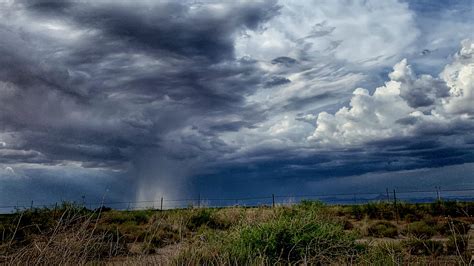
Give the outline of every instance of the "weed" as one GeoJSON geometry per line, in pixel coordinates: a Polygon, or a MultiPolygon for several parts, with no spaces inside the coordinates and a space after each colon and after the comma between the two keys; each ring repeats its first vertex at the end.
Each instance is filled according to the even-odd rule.
{"type": "Polygon", "coordinates": [[[396,226],[389,222],[384,221],[380,221],[376,223],[369,226],[368,231],[369,236],[380,237],[388,237],[392,238],[398,236],[398,231],[396,226]]]}
{"type": "Polygon", "coordinates": [[[429,240],[421,239],[410,239],[403,242],[404,247],[406,247],[410,255],[419,255],[438,256],[442,254],[443,250],[443,246],[441,242],[429,240]]]}
{"type": "Polygon", "coordinates": [[[432,236],[436,234],[436,230],[434,229],[433,225],[428,225],[426,221],[417,221],[407,225],[405,232],[406,235],[422,239],[428,239],[432,237],[432,236]]]}

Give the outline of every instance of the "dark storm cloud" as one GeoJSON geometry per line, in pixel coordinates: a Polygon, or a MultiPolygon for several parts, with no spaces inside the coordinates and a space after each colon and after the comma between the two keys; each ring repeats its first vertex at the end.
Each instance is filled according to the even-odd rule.
{"type": "Polygon", "coordinates": [[[289,180],[303,184],[310,181],[361,175],[374,172],[394,172],[425,168],[437,168],[445,166],[474,162],[474,146],[458,147],[447,147],[443,144],[432,141],[419,143],[414,140],[404,140],[404,144],[398,143],[394,146],[387,145],[387,142],[378,144],[375,148],[368,147],[361,150],[327,151],[319,155],[310,153],[305,156],[289,152],[280,151],[269,151],[265,154],[260,153],[258,157],[267,157],[263,160],[249,160],[243,163],[225,167],[215,174],[210,174],[202,180],[211,180],[211,182],[226,182],[241,184],[263,181],[274,182],[289,180]]]}
{"type": "Polygon", "coordinates": [[[47,3],[34,4],[27,6],[31,11],[50,16],[57,16],[70,19],[81,25],[100,29],[105,34],[113,38],[117,38],[133,47],[162,51],[176,56],[193,57],[202,57],[213,62],[233,59],[233,34],[245,28],[254,30],[263,22],[277,14],[278,8],[273,1],[263,1],[242,5],[229,3],[225,5],[224,14],[214,13],[205,6],[196,5],[174,2],[162,2],[151,5],[145,4],[139,7],[132,3],[100,4],[93,9],[89,5],[67,4],[51,5],[47,3]]]}
{"type": "Polygon", "coordinates": [[[265,87],[270,87],[282,85],[286,84],[291,82],[292,81],[287,78],[279,76],[272,76],[270,80],[265,83],[265,87]]]}
{"type": "Polygon", "coordinates": [[[290,57],[283,56],[285,57],[280,57],[276,58],[271,61],[272,64],[280,64],[285,66],[288,67],[298,63],[299,62],[295,59],[290,57]]]}
{"type": "MultiPolygon", "coordinates": [[[[83,166],[108,165],[114,166],[129,161],[135,152],[143,147],[160,147],[163,136],[180,129],[196,117],[207,116],[208,123],[197,117],[200,131],[195,132],[194,141],[188,140],[180,145],[184,154],[188,150],[200,149],[202,140],[213,135],[213,130],[237,130],[243,126],[249,126],[256,119],[244,117],[252,112],[243,110],[243,97],[255,90],[265,75],[257,69],[254,61],[234,59],[233,37],[244,29],[256,30],[260,24],[276,14],[279,7],[272,1],[234,5],[230,3],[221,5],[223,13],[210,11],[208,5],[201,6],[170,2],[138,5],[123,3],[103,2],[95,4],[86,4],[75,2],[38,1],[33,3],[27,2],[13,6],[10,16],[15,16],[14,12],[27,10],[26,15],[33,21],[52,23],[66,23],[84,32],[78,42],[62,42],[47,34],[19,30],[20,25],[10,25],[4,20],[0,26],[2,34],[0,64],[9,66],[0,70],[0,78],[11,92],[5,98],[0,116],[3,130],[13,131],[22,136],[22,148],[37,150],[53,161],[70,160],[83,162],[83,166]],[[220,116],[231,114],[241,117],[242,123],[227,121],[220,116]],[[220,117],[220,122],[212,121],[211,116],[220,117]]],[[[216,143],[220,142],[215,138],[209,142],[216,143]]]]}
{"type": "MultiPolygon", "coordinates": [[[[381,85],[383,81],[372,82],[374,73],[355,73],[364,67],[349,64],[344,55],[333,56],[346,41],[332,40],[323,55],[313,52],[308,44],[295,54],[273,54],[265,60],[239,55],[236,49],[236,39],[250,32],[265,32],[268,21],[279,16],[281,8],[275,1],[217,2],[140,1],[127,3],[122,1],[24,1],[0,6],[0,100],[0,163],[5,165],[28,164],[52,167],[66,167],[64,171],[24,170],[25,176],[38,175],[30,185],[38,188],[38,194],[68,190],[75,194],[90,187],[97,194],[115,181],[107,180],[95,184],[96,179],[114,175],[134,189],[140,186],[158,191],[147,198],[166,192],[186,177],[194,177],[204,184],[254,179],[297,180],[303,181],[368,173],[376,171],[395,171],[454,164],[474,161],[472,123],[455,119],[444,125],[424,123],[421,118],[407,117],[397,120],[396,125],[416,126],[411,136],[366,143],[356,148],[316,148],[306,139],[315,130],[317,114],[323,111],[336,111],[348,103],[350,91],[361,83],[381,85]],[[67,188],[55,188],[54,176],[66,174],[78,170],[67,182],[67,188]],[[89,175],[93,168],[110,172],[89,175]],[[72,189],[86,177],[88,182],[72,189]],[[68,161],[82,169],[69,168],[68,161]]],[[[402,95],[411,107],[424,107],[425,114],[439,99],[447,97],[447,87],[438,80],[430,79],[402,90],[402,95]]],[[[312,40],[322,40],[335,34],[340,29],[319,23],[305,37],[312,40]]],[[[269,41],[280,44],[278,39],[269,41]]]]}

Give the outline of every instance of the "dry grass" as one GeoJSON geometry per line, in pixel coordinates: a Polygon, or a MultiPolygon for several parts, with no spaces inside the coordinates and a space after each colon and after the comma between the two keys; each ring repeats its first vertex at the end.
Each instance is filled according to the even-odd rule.
{"type": "Polygon", "coordinates": [[[9,265],[30,264],[38,265],[75,264],[84,264],[88,262],[116,256],[124,251],[124,247],[120,241],[119,234],[115,235],[110,232],[104,232],[96,229],[100,216],[101,212],[85,214],[78,208],[70,206],[61,210],[62,213],[53,227],[41,230],[39,225],[34,224],[26,226],[36,226],[40,233],[15,241],[18,232],[25,230],[25,227],[20,227],[25,216],[22,213],[18,218],[17,226],[7,246],[3,246],[4,258],[4,263],[9,265]]]}
{"type": "Polygon", "coordinates": [[[247,264],[358,264],[367,265],[434,264],[469,264],[467,229],[474,221],[472,217],[474,204],[464,203],[458,204],[402,205],[399,222],[383,218],[391,216],[380,211],[392,211],[387,204],[354,207],[348,206],[325,206],[316,202],[304,202],[297,205],[253,208],[237,207],[216,209],[205,208],[159,211],[152,210],[136,211],[93,211],[67,204],[56,210],[45,209],[25,211],[12,215],[0,215],[0,264],[14,265],[23,264],[53,265],[60,264],[109,264],[113,265],[146,264],[166,265],[173,264],[230,264],[234,265],[247,264]],[[380,237],[385,235],[385,229],[380,226],[389,223],[401,234],[390,234],[390,239],[380,237]],[[456,215],[441,215],[442,212],[456,215]]]}

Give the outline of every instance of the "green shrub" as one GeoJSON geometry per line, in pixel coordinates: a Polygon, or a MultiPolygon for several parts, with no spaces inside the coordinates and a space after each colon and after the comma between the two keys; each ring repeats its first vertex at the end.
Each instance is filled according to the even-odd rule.
{"type": "Polygon", "coordinates": [[[379,245],[367,247],[365,252],[362,252],[357,259],[356,265],[402,265],[406,264],[405,259],[406,255],[403,248],[405,248],[399,243],[392,243],[388,242],[379,245]]]}
{"type": "Polygon", "coordinates": [[[319,217],[316,204],[305,204],[300,208],[309,208],[311,211],[294,214],[290,217],[286,215],[277,215],[273,220],[257,224],[243,224],[233,227],[228,231],[216,231],[206,230],[199,237],[198,242],[183,251],[176,259],[176,264],[202,264],[206,265],[213,264],[252,265],[269,265],[277,263],[301,263],[305,259],[308,264],[321,263],[328,263],[339,257],[346,257],[357,252],[354,235],[349,233],[345,232],[341,223],[329,221],[323,217],[319,217]]]}
{"type": "Polygon", "coordinates": [[[108,212],[103,214],[102,222],[105,223],[115,224],[132,223],[139,225],[140,224],[144,224],[148,223],[150,215],[152,214],[145,211],[110,211],[108,212]]]}
{"type": "Polygon", "coordinates": [[[305,258],[311,258],[317,261],[336,256],[346,254],[352,250],[355,246],[353,237],[345,233],[341,225],[337,224],[312,220],[306,221],[302,219],[297,220],[285,219],[278,219],[278,220],[257,226],[243,228],[238,237],[229,243],[230,253],[240,261],[244,262],[246,258],[262,255],[267,258],[273,263],[279,261],[297,262],[305,258]]]}
{"type": "Polygon", "coordinates": [[[323,209],[325,205],[322,201],[307,200],[302,200],[298,205],[297,203],[296,208],[300,210],[309,211],[319,211],[323,209]]]}
{"type": "MultiPolygon", "coordinates": [[[[136,224],[136,223],[132,221],[128,221],[124,223],[119,225],[116,225],[115,229],[121,234],[126,241],[131,242],[139,241],[143,241],[146,235],[146,229],[143,227],[136,224]]],[[[113,230],[111,226],[106,226],[106,225],[101,228],[105,228],[102,230],[108,230],[112,231],[113,230]]]]}
{"type": "Polygon", "coordinates": [[[414,222],[407,225],[405,232],[406,235],[412,236],[423,239],[428,239],[432,237],[432,236],[436,234],[436,230],[434,229],[433,225],[428,225],[426,221],[416,221],[418,222],[414,222]]]}
{"type": "Polygon", "coordinates": [[[194,231],[198,229],[203,226],[206,226],[213,229],[226,229],[230,227],[230,223],[222,221],[218,219],[214,216],[214,211],[211,209],[201,209],[193,213],[187,225],[190,230],[194,231]]]}
{"type": "Polygon", "coordinates": [[[418,239],[411,239],[403,242],[403,244],[409,253],[409,254],[414,255],[422,255],[437,256],[442,254],[443,250],[443,246],[441,242],[437,241],[418,239]]]}
{"type": "Polygon", "coordinates": [[[441,216],[459,217],[474,216],[474,204],[471,202],[467,202],[447,201],[441,200],[433,203],[429,204],[429,213],[434,216],[438,216],[443,215],[441,216]]]}
{"type": "Polygon", "coordinates": [[[342,222],[343,228],[345,230],[350,230],[354,229],[354,227],[353,223],[352,223],[349,221],[344,219],[342,222]]]}
{"type": "Polygon", "coordinates": [[[412,222],[419,221],[421,217],[418,216],[414,214],[407,214],[406,216],[405,214],[404,220],[408,222],[412,222]]]}
{"type": "Polygon", "coordinates": [[[373,203],[370,202],[364,205],[363,206],[363,210],[366,215],[370,218],[372,219],[379,218],[382,211],[380,207],[381,207],[381,204],[373,203]]]}
{"type": "Polygon", "coordinates": [[[398,231],[396,226],[389,222],[383,221],[381,221],[376,223],[369,226],[368,231],[369,236],[380,237],[390,237],[392,238],[398,236],[398,231]]]}
{"type": "Polygon", "coordinates": [[[462,235],[467,234],[470,228],[470,224],[462,221],[457,220],[453,220],[451,221],[446,221],[436,226],[436,230],[442,235],[444,235],[449,236],[454,234],[458,235],[462,235]]]}
{"type": "Polygon", "coordinates": [[[468,242],[468,238],[465,236],[460,235],[456,236],[450,236],[447,242],[446,243],[446,253],[450,255],[462,255],[468,250],[466,250],[468,242]]]}
{"type": "Polygon", "coordinates": [[[364,214],[362,209],[360,205],[351,205],[351,215],[357,220],[361,220],[364,216],[364,214]]]}
{"type": "Polygon", "coordinates": [[[351,213],[355,218],[359,220],[366,216],[372,219],[383,219],[390,220],[394,219],[394,205],[386,202],[371,202],[361,205],[351,205],[351,213]]]}
{"type": "Polygon", "coordinates": [[[178,229],[173,228],[169,225],[160,225],[156,228],[148,232],[144,240],[144,242],[149,242],[152,246],[157,248],[164,247],[164,246],[176,243],[180,241],[180,233],[178,229]]]}

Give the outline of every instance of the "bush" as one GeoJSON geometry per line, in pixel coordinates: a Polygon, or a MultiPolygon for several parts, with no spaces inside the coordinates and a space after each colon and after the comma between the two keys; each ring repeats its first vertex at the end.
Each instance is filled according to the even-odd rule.
{"type": "Polygon", "coordinates": [[[239,236],[231,242],[228,247],[233,255],[241,261],[244,262],[246,258],[262,255],[267,258],[273,263],[281,260],[291,262],[295,262],[300,261],[304,258],[311,258],[316,261],[323,261],[334,256],[346,254],[354,248],[354,238],[344,232],[342,227],[339,224],[315,221],[311,221],[284,219],[280,219],[273,222],[265,223],[256,227],[247,227],[242,229],[239,236]]]}
{"type": "Polygon", "coordinates": [[[309,264],[334,262],[334,258],[347,257],[357,252],[354,235],[344,231],[342,223],[327,220],[325,217],[319,216],[318,204],[305,203],[297,208],[311,210],[288,215],[276,209],[276,217],[269,221],[257,224],[243,224],[233,227],[228,231],[205,231],[200,235],[197,243],[182,251],[176,260],[176,264],[221,264],[244,265],[264,264],[268,265],[278,263],[300,263],[304,261],[309,264]]]}
{"type": "Polygon", "coordinates": [[[297,203],[296,208],[300,210],[309,211],[318,211],[322,210],[325,205],[322,201],[307,200],[302,200],[298,205],[297,203]]]}
{"type": "Polygon", "coordinates": [[[363,218],[364,214],[362,209],[360,205],[351,205],[351,215],[357,220],[361,220],[363,218]]]}
{"type": "Polygon", "coordinates": [[[192,215],[188,223],[188,227],[189,229],[194,231],[203,226],[206,226],[213,229],[225,229],[231,226],[230,225],[230,224],[219,220],[214,217],[213,212],[211,209],[201,209],[192,215]]]}
{"type": "Polygon", "coordinates": [[[466,251],[468,240],[469,239],[465,236],[450,236],[448,241],[446,243],[446,253],[450,255],[455,255],[464,254],[467,250],[466,251]]]}
{"type": "Polygon", "coordinates": [[[455,217],[461,217],[470,216],[474,215],[474,204],[470,202],[445,201],[441,200],[430,204],[429,209],[430,214],[437,216],[439,215],[455,217]]]}
{"type": "Polygon", "coordinates": [[[393,243],[387,242],[376,246],[368,247],[365,252],[360,255],[357,260],[356,265],[404,265],[408,263],[405,261],[406,255],[403,249],[403,246],[399,243],[393,243]]]}
{"type": "Polygon", "coordinates": [[[369,226],[368,231],[369,236],[380,237],[388,237],[392,238],[398,236],[398,231],[396,226],[389,222],[383,221],[381,221],[376,223],[369,226]]]}
{"type": "Polygon", "coordinates": [[[432,237],[432,236],[436,234],[436,230],[432,227],[434,226],[428,224],[424,221],[419,221],[408,224],[406,228],[406,234],[410,236],[412,236],[423,239],[428,239],[432,237]]]}
{"type": "Polygon", "coordinates": [[[412,214],[407,214],[404,218],[404,220],[408,222],[412,222],[419,221],[420,219],[420,217],[416,215],[412,214]]]}
{"type": "Polygon", "coordinates": [[[119,224],[130,223],[139,225],[140,224],[146,224],[149,220],[151,213],[147,213],[146,211],[110,211],[108,212],[103,214],[104,216],[102,220],[103,223],[119,224]]]}
{"type": "Polygon", "coordinates": [[[379,218],[381,213],[383,212],[383,208],[382,203],[376,204],[378,203],[372,203],[370,202],[364,205],[363,206],[364,213],[370,218],[373,219],[379,218]]]}
{"type": "Polygon", "coordinates": [[[354,229],[354,227],[353,223],[352,223],[349,221],[344,219],[342,222],[343,228],[345,230],[350,230],[354,229]]]}
{"type": "Polygon", "coordinates": [[[403,244],[411,255],[422,255],[437,256],[442,254],[443,250],[443,246],[441,242],[429,240],[415,239],[409,239],[411,240],[404,241],[403,244]]]}
{"type": "Polygon", "coordinates": [[[470,228],[470,224],[462,221],[457,220],[453,220],[451,221],[447,221],[437,226],[437,230],[440,234],[449,236],[454,234],[459,235],[463,235],[467,234],[470,228]]]}

